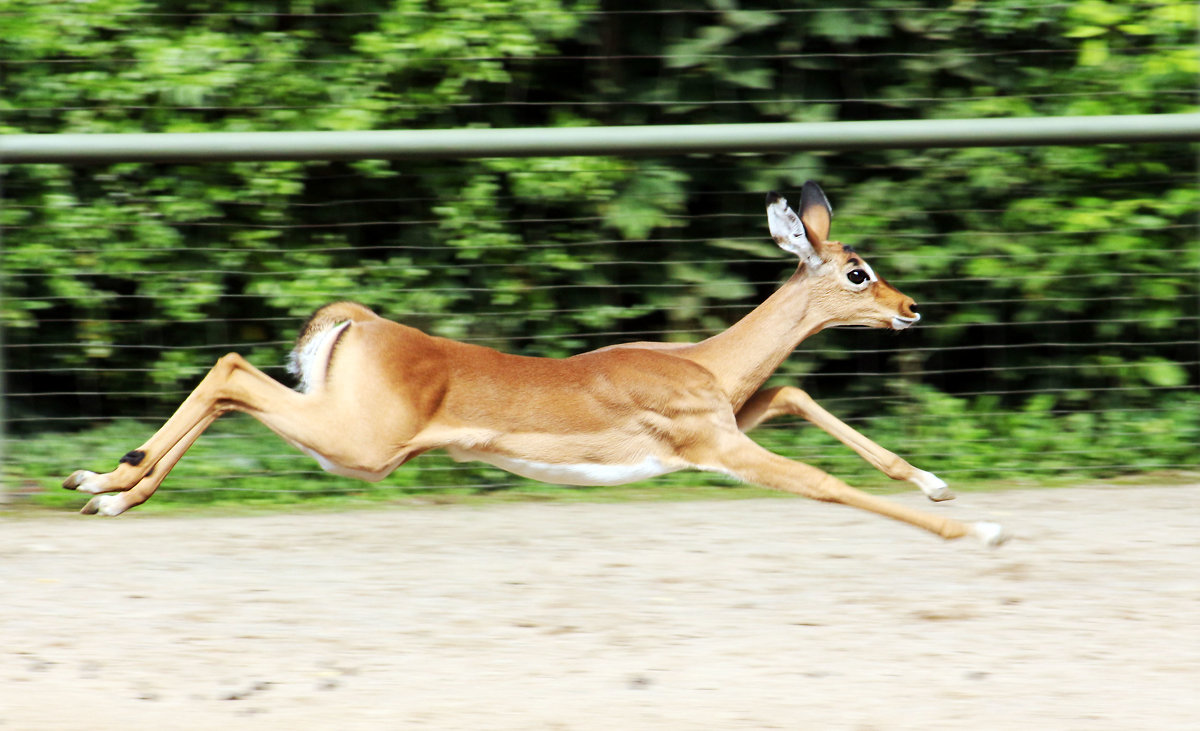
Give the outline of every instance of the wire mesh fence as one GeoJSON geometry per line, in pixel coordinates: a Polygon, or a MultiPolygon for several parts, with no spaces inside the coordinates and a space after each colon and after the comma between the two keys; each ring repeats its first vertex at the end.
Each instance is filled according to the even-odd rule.
{"type": "MultiPolygon", "coordinates": [[[[298,206],[322,220],[241,225],[227,220],[121,220],[105,226],[115,244],[71,245],[84,222],[46,229],[45,254],[66,265],[48,269],[6,260],[7,287],[38,294],[33,328],[11,329],[6,343],[7,421],[10,454],[48,452],[14,478],[46,486],[77,466],[100,467],[149,435],[221,354],[235,349],[285,383],[285,353],[310,304],[341,299],[362,300],[387,316],[433,332],[514,352],[556,357],[620,341],[702,339],[750,311],[795,267],[768,240],[759,192],[718,188],[695,196],[661,228],[636,241],[605,233],[603,216],[557,217],[537,213],[481,223],[517,232],[510,241],[474,243],[470,233],[449,243],[437,241],[445,219],[386,220],[373,209],[439,205],[440,200],[402,195],[368,199],[353,191],[353,176],[338,173],[312,183],[346,186],[346,193],[298,206]],[[158,249],[135,242],[143,225],[178,230],[178,239],[158,249]],[[109,282],[86,263],[91,258],[137,261],[109,282]],[[269,230],[268,245],[239,248],[238,237],[269,230]],[[49,445],[71,443],[75,455],[49,445]],[[532,232],[556,229],[548,240],[532,232]],[[79,288],[60,293],[63,281],[79,288]]],[[[859,330],[827,331],[805,341],[772,382],[800,385],[856,428],[952,482],[1193,469],[1198,423],[1180,412],[1195,408],[1200,332],[1195,309],[1197,271],[1147,262],[1195,262],[1196,222],[1185,216],[1125,226],[1123,244],[1096,246],[1110,230],[1013,230],[1005,223],[1006,209],[978,208],[876,211],[854,204],[855,188],[827,190],[838,210],[834,233],[866,256],[878,272],[922,304],[923,323],[903,334],[859,330]],[[971,230],[905,232],[906,220],[972,219],[971,230]]],[[[273,494],[406,493],[449,487],[492,490],[528,485],[497,470],[426,456],[378,487],[321,474],[317,464],[241,416],[215,428],[169,478],[171,490],[203,500],[229,493],[273,494]]],[[[886,483],[832,439],[796,422],[763,426],[759,439],[778,451],[871,485],[886,483]]],[[[1188,184],[1187,173],[1122,183],[1188,184]]],[[[715,181],[727,174],[715,160],[702,171],[715,181]]],[[[263,214],[255,201],[237,200],[238,211],[263,214]]],[[[593,174],[559,165],[556,178],[593,174]]],[[[1073,207],[1073,216],[1103,215],[1107,200],[1094,211],[1073,207]]]]}
{"type": "MultiPolygon", "coordinates": [[[[922,306],[923,322],[905,333],[828,330],[803,343],[771,383],[797,384],[865,434],[960,486],[979,480],[1077,478],[1195,468],[1200,415],[1200,175],[1195,144],[1162,142],[1069,146],[565,158],[3,166],[4,477],[11,490],[46,490],[74,467],[103,468],[154,431],[220,354],[236,349],[279,380],[295,328],[322,302],[349,298],[432,333],[526,354],[557,357],[626,340],[698,340],[726,327],[763,300],[795,266],[769,241],[761,204],[765,190],[795,191],[806,178],[820,180],[835,207],[834,233],[922,306]]],[[[884,5],[859,8],[749,8],[678,12],[534,1],[437,12],[403,3],[363,3],[345,12],[182,12],[169,5],[114,0],[77,8],[38,3],[4,12],[5,131],[41,133],[680,124],[1190,112],[1196,104],[1195,10],[1189,3],[884,5]]],[[[375,487],[330,476],[247,417],[220,420],[169,478],[167,491],[189,500],[235,495],[393,494],[453,488],[489,490],[529,486],[499,471],[426,455],[375,487]]],[[[826,434],[782,420],[757,433],[768,447],[870,486],[886,482],[826,434]]]]}

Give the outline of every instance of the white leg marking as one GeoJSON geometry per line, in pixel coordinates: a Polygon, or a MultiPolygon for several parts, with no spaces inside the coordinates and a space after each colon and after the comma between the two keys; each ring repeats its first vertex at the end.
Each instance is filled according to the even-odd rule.
{"type": "Polygon", "coordinates": [[[112,494],[105,494],[94,497],[88,502],[80,512],[85,515],[98,514],[108,516],[115,516],[119,515],[127,510],[129,506],[125,505],[124,493],[116,493],[112,494]]]}
{"type": "Polygon", "coordinates": [[[84,470],[79,470],[71,475],[69,482],[75,483],[74,489],[79,492],[90,494],[98,494],[107,491],[98,479],[99,475],[95,472],[84,470]]]}
{"type": "Polygon", "coordinates": [[[948,487],[945,481],[942,480],[932,473],[922,470],[916,470],[915,474],[910,480],[921,489],[923,493],[933,501],[942,501],[954,499],[955,495],[948,487]]]}
{"type": "Polygon", "coordinates": [[[990,548],[998,547],[1011,538],[1011,535],[1006,531],[1002,525],[993,522],[981,521],[971,525],[970,532],[986,546],[990,548]]]}
{"type": "Polygon", "coordinates": [[[98,497],[98,511],[101,515],[110,516],[114,516],[119,515],[127,509],[124,503],[124,495],[120,493],[103,495],[98,497]]]}

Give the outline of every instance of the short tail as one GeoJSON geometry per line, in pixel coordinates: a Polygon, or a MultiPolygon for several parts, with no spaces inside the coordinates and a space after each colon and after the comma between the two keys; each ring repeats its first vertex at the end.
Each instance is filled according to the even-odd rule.
{"type": "Polygon", "coordinates": [[[364,306],[351,302],[338,302],[321,307],[313,313],[303,326],[288,359],[287,370],[299,380],[298,391],[307,392],[315,385],[324,381],[330,359],[337,341],[350,323],[377,318],[376,314],[364,306]]]}

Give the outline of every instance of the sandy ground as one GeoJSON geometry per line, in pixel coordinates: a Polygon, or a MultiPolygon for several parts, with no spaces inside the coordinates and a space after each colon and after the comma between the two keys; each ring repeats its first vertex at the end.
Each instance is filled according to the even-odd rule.
{"type": "MultiPolygon", "coordinates": [[[[7,729],[909,729],[1200,729],[1200,486],[1070,489],[969,494],[932,509],[1006,522],[1017,539],[995,552],[966,542],[945,543],[887,519],[799,499],[604,505],[557,504],[409,509],[240,517],[0,518],[0,728],[7,729]]],[[[895,498],[920,506],[919,494],[895,498]]]]}

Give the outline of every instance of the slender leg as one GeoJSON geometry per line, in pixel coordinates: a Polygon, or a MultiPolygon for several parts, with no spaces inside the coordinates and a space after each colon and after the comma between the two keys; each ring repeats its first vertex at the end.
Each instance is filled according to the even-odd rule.
{"type": "Polygon", "coordinates": [[[387,473],[396,455],[390,445],[374,435],[359,414],[349,413],[335,399],[293,391],[254,367],[238,354],[230,354],[221,358],[172,416],[144,445],[126,455],[115,470],[104,475],[80,469],[64,481],[64,487],[88,493],[129,492],[90,501],[83,511],[115,515],[146,500],[201,433],[219,416],[230,411],[242,411],[250,414],[290,443],[317,456],[327,468],[346,467],[357,476],[377,479],[387,473]]]}
{"type": "MultiPolygon", "coordinates": [[[[87,493],[102,493],[128,490],[138,483],[155,468],[159,461],[202,422],[210,421],[221,413],[231,409],[229,386],[234,373],[248,364],[241,356],[231,354],[221,358],[163,426],[144,445],[124,455],[116,469],[108,473],[99,474],[84,470],[75,471],[64,483],[65,488],[87,493]]],[[[288,390],[272,380],[278,388],[288,390]]]]}
{"type": "Polygon", "coordinates": [[[84,514],[98,514],[114,516],[143,503],[154,493],[173,468],[201,434],[218,418],[219,414],[214,414],[198,424],[181,440],[173,446],[141,480],[129,489],[113,494],[102,494],[92,498],[80,511],[84,514]]]}
{"type": "Polygon", "coordinates": [[[737,414],[738,428],[746,433],[768,419],[785,414],[801,416],[828,433],[853,450],[866,461],[892,479],[909,481],[916,485],[933,501],[943,501],[955,498],[944,481],[929,472],[915,468],[905,460],[875,443],[843,422],[820,406],[803,390],[792,387],[778,387],[757,392],[737,414]]]}
{"type": "Polygon", "coordinates": [[[994,523],[978,522],[969,525],[954,519],[918,510],[867,494],[812,466],[790,460],[766,450],[742,434],[725,439],[725,447],[716,449],[716,462],[704,468],[723,471],[748,482],[800,495],[821,501],[838,503],[863,509],[913,525],[946,539],[954,539],[973,534],[989,546],[998,545],[1008,538],[1001,526],[994,523]]]}

